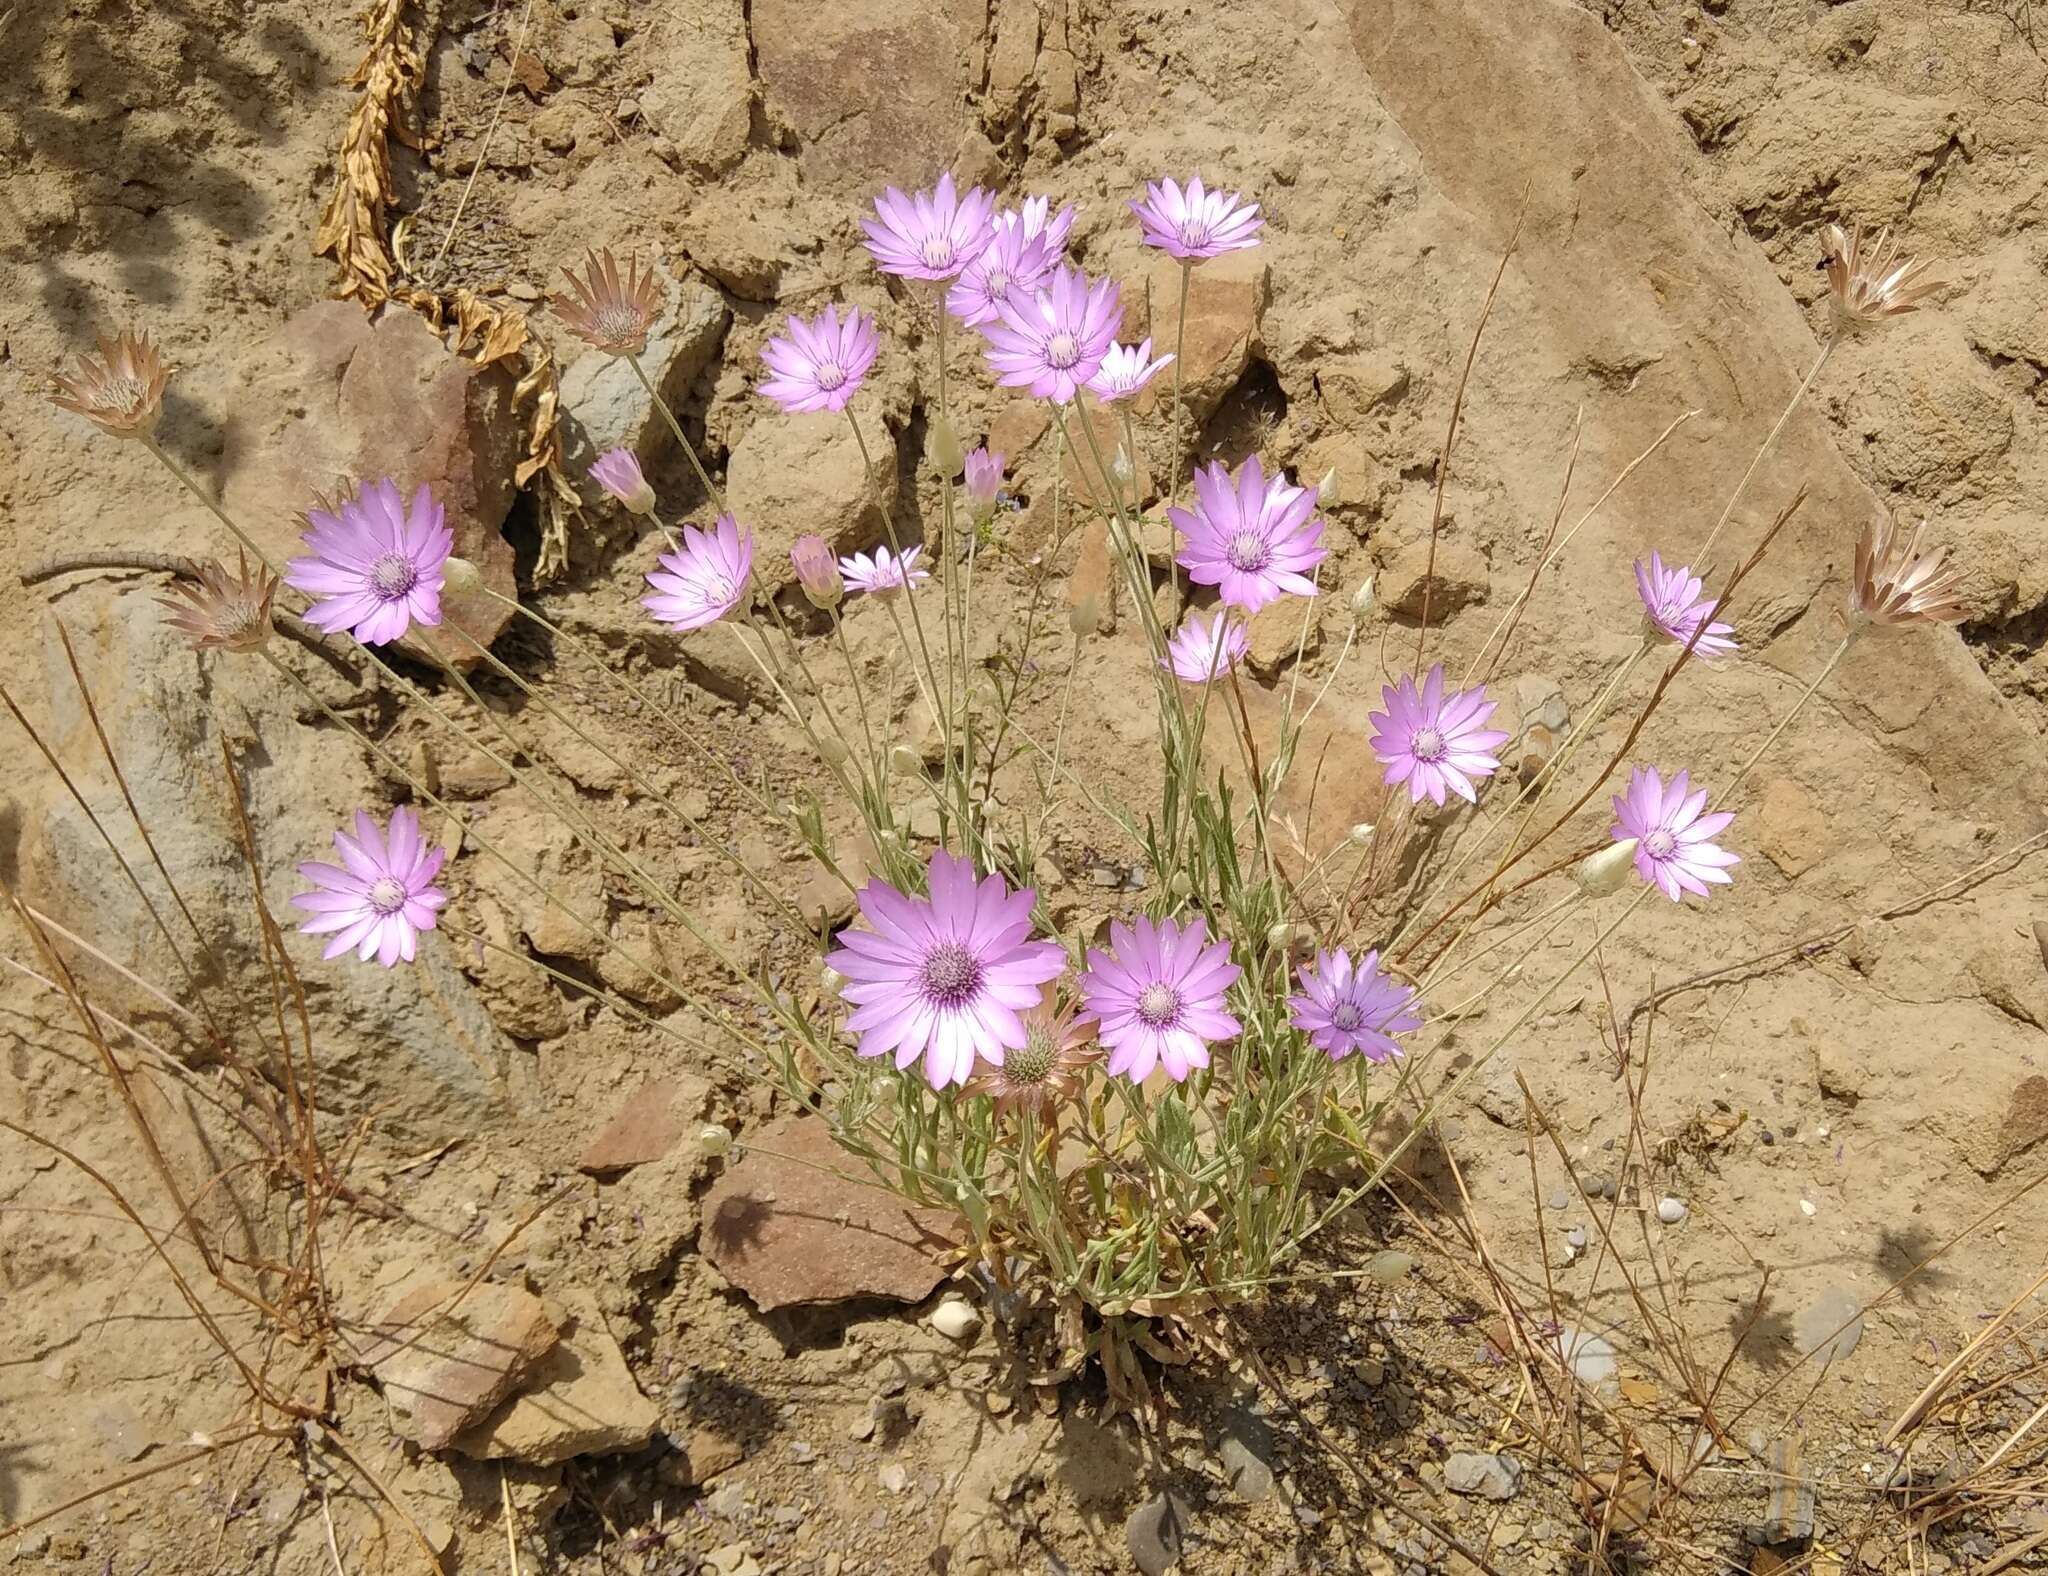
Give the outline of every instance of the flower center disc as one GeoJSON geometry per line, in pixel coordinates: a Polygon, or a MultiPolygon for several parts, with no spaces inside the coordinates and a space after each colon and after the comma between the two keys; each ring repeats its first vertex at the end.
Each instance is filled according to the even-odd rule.
{"type": "Polygon", "coordinates": [[[1178,1018],[1181,1007],[1180,994],[1174,987],[1163,982],[1156,981],[1145,986],[1137,999],[1137,1014],[1142,1021],[1154,1028],[1166,1028],[1178,1018]]]}
{"type": "Polygon", "coordinates": [[[371,566],[369,577],[372,589],[384,600],[395,600],[408,594],[418,584],[419,572],[413,561],[402,553],[391,552],[381,555],[371,566]]]}
{"type": "Polygon", "coordinates": [[[406,895],[404,886],[393,876],[381,876],[371,883],[367,894],[370,905],[378,914],[388,916],[402,908],[406,895]]]}
{"type": "Polygon", "coordinates": [[[706,572],[698,582],[702,605],[723,607],[737,600],[738,592],[732,581],[724,575],[716,572],[706,572]]]}
{"type": "Polygon", "coordinates": [[[602,306],[593,314],[593,324],[600,338],[617,343],[629,342],[639,337],[645,327],[641,312],[631,306],[616,303],[602,306]]]}
{"type": "Polygon", "coordinates": [[[1411,746],[1412,753],[1417,760],[1427,763],[1434,763],[1442,759],[1447,752],[1445,742],[1439,730],[1433,727],[1425,727],[1414,735],[1411,746]]]}
{"type": "Polygon", "coordinates": [[[1271,550],[1265,538],[1253,530],[1239,530],[1231,537],[1226,550],[1226,558],[1233,568],[1241,572],[1256,573],[1265,569],[1271,560],[1271,550]]]}
{"type": "Polygon", "coordinates": [[[1026,1045],[1007,1053],[1003,1069],[1006,1081],[1012,1085],[1036,1085],[1044,1082],[1051,1075],[1056,1059],[1056,1049],[1052,1038],[1041,1031],[1028,1031],[1026,1045]]]}
{"type": "Polygon", "coordinates": [[[1342,1031],[1349,1032],[1357,1030],[1363,1021],[1363,1014],[1359,1006],[1354,1002],[1346,1001],[1337,1005],[1330,1015],[1333,1026],[1342,1031]]]}
{"type": "Polygon", "coordinates": [[[1676,850],[1676,838],[1670,830],[1660,827],[1649,833],[1643,840],[1643,847],[1653,860],[1662,860],[1670,858],[1676,850]]]}
{"type": "Polygon", "coordinates": [[[984,276],[984,285],[987,295],[993,300],[1001,300],[1007,293],[1011,284],[1011,277],[1007,270],[999,266],[991,266],[984,276]]]}
{"type": "Polygon", "coordinates": [[[1078,361],[1080,352],[1078,340],[1074,334],[1063,330],[1052,335],[1046,343],[1046,358],[1053,367],[1063,369],[1070,367],[1078,361]]]}
{"type": "Polygon", "coordinates": [[[1205,245],[1211,240],[1211,231],[1208,222],[1203,218],[1192,216],[1183,221],[1179,228],[1179,238],[1184,246],[1195,248],[1205,245]]]}
{"type": "Polygon", "coordinates": [[[941,1007],[957,1007],[977,994],[982,986],[983,970],[981,962],[968,948],[957,942],[944,942],[933,948],[926,958],[919,975],[920,984],[928,1000],[941,1007]]]}
{"type": "Polygon", "coordinates": [[[817,367],[815,375],[815,382],[820,389],[829,392],[834,391],[844,384],[847,374],[838,364],[828,362],[817,367]]]}
{"type": "Polygon", "coordinates": [[[934,235],[926,238],[920,248],[921,261],[929,268],[942,269],[951,265],[956,254],[951,240],[943,236],[934,235]]]}

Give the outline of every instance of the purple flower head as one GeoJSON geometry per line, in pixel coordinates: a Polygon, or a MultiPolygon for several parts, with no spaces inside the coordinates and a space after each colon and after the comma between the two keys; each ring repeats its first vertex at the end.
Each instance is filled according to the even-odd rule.
{"type": "Polygon", "coordinates": [[[315,598],[307,620],[326,633],[347,630],[363,644],[380,644],[399,639],[414,622],[429,628],[440,624],[444,566],[452,551],[452,531],[445,525],[443,508],[426,485],[420,486],[407,510],[394,481],[387,479],[369,484],[333,512],[318,508],[307,511],[308,530],[301,536],[311,555],[288,560],[284,581],[315,598]]]}
{"type": "Polygon", "coordinates": [[[660,569],[644,577],[655,592],[640,600],[656,619],[679,631],[693,630],[716,622],[739,605],[745,595],[752,566],[754,546],[752,532],[743,532],[730,514],[718,516],[712,532],[684,525],[682,551],[658,555],[660,569]]]}
{"type": "Polygon", "coordinates": [[[758,391],[792,413],[843,410],[857,391],[877,356],[878,338],[874,319],[851,307],[842,321],[837,305],[830,305],[810,324],[792,316],[787,320],[788,336],[771,338],[759,354],[773,375],[759,385],[758,391]]]}
{"type": "MultiPolygon", "coordinates": [[[[1639,559],[1634,565],[1639,595],[1647,620],[1657,631],[1682,647],[1693,640],[1694,633],[1713,608],[1715,599],[1703,595],[1703,581],[1685,566],[1666,566],[1654,549],[1647,565],[1639,559]]],[[[1699,636],[1692,650],[1701,657],[1712,657],[1737,649],[1731,624],[1714,621],[1699,636]]]]}
{"type": "Polygon", "coordinates": [[[1006,459],[1003,451],[994,451],[982,446],[969,452],[964,459],[964,487],[978,513],[985,514],[993,511],[1001,485],[1006,459]]]}
{"type": "Polygon", "coordinates": [[[1632,768],[1626,791],[1612,799],[1616,819],[1608,834],[1618,841],[1634,838],[1636,871],[1675,902],[1687,891],[1706,897],[1709,883],[1730,884],[1727,870],[1741,860],[1708,841],[1733,821],[1732,811],[1701,815],[1709,797],[1705,790],[1690,791],[1688,772],[1681,770],[1666,787],[1655,768],[1632,768]]]}
{"type": "Polygon", "coordinates": [[[1198,175],[1183,190],[1170,178],[1148,184],[1144,201],[1132,200],[1129,205],[1141,225],[1145,242],[1189,263],[1256,245],[1264,220],[1258,216],[1258,204],[1241,204],[1238,193],[1225,194],[1205,190],[1198,175]]]}
{"type": "Polygon", "coordinates": [[[1191,611],[1167,644],[1167,654],[1159,662],[1184,683],[1204,684],[1237,668],[1250,646],[1248,630],[1243,623],[1231,619],[1226,609],[1219,609],[1209,617],[1191,611]]]}
{"type": "Polygon", "coordinates": [[[845,588],[838,562],[826,540],[814,533],[799,536],[790,549],[791,564],[806,598],[820,610],[834,608],[843,598],[845,588]]]}
{"type": "Polygon", "coordinates": [[[418,932],[434,929],[447,895],[432,883],[445,861],[445,849],[423,846],[417,812],[408,806],[393,810],[387,835],[363,810],[354,814],[355,835],[336,830],[332,838],[342,864],[300,863],[297,871],[315,885],[313,890],[293,896],[292,904],[312,916],[299,927],[303,934],[331,934],[322,957],[333,960],[353,947],[364,962],[374,955],[384,968],[415,960],[418,932]]]}
{"type": "Polygon", "coordinates": [[[1188,541],[1177,560],[1194,583],[1217,586],[1221,601],[1252,614],[1287,593],[1313,597],[1317,590],[1307,575],[1328,553],[1320,544],[1324,523],[1313,515],[1315,493],[1288,483],[1283,474],[1267,478],[1256,454],[1244,462],[1234,483],[1222,464],[1214,462],[1194,474],[1195,510],[1168,509],[1169,519],[1188,541]]]}
{"type": "Polygon", "coordinates": [[[839,559],[839,568],[850,591],[877,594],[895,593],[930,578],[930,572],[917,563],[923,549],[919,544],[904,549],[900,557],[892,557],[888,546],[877,546],[872,557],[865,553],[856,553],[839,559]]]}
{"type": "Polygon", "coordinates": [[[1103,402],[1113,402],[1136,393],[1176,359],[1171,353],[1154,360],[1150,360],[1152,343],[1149,337],[1135,347],[1115,343],[1109,347],[1095,376],[1088,381],[1088,387],[1103,402]]]}
{"type": "Polygon", "coordinates": [[[1388,767],[1384,778],[1390,787],[1406,783],[1414,803],[1426,796],[1441,807],[1449,790],[1470,802],[1477,802],[1472,779],[1490,776],[1500,765],[1491,752],[1510,738],[1506,732],[1481,727],[1495,709],[1481,686],[1446,696],[1443,670],[1440,663],[1430,670],[1419,693],[1411,676],[1403,676],[1398,687],[1383,686],[1384,711],[1367,714],[1375,729],[1371,741],[1377,758],[1388,767]]]}
{"type": "Polygon", "coordinates": [[[1389,979],[1379,968],[1379,952],[1370,950],[1355,966],[1349,953],[1341,949],[1333,953],[1319,950],[1314,967],[1298,970],[1303,994],[1289,998],[1293,1025],[1304,1032],[1314,1046],[1336,1061],[1360,1051],[1370,1062],[1381,1063],[1404,1054],[1394,1035],[1419,1029],[1422,1019],[1408,1008],[1416,989],[1389,979]]]}
{"type": "Polygon", "coordinates": [[[591,464],[588,474],[606,493],[634,514],[651,515],[656,505],[655,494],[645,478],[636,456],[631,449],[620,447],[606,451],[591,464]]]}
{"type": "Polygon", "coordinates": [[[825,962],[848,981],[840,995],[855,1007],[846,1028],[858,1036],[857,1055],[874,1057],[893,1050],[899,1070],[924,1056],[926,1077],[935,1089],[966,1082],[978,1057],[1000,1067],[1008,1051],[1026,1046],[1027,1030],[1019,1015],[1040,1004],[1044,985],[1064,971],[1066,954],[1057,942],[1030,939],[1034,890],[1010,891],[999,873],[976,880],[971,862],[939,850],[930,858],[927,899],[914,899],[875,879],[857,897],[866,929],[847,927],[825,962]]]}
{"type": "Polygon", "coordinates": [[[1074,204],[1065,204],[1055,213],[1051,212],[1051,198],[1042,195],[1026,198],[1020,210],[1006,211],[997,215],[997,224],[1015,223],[1029,237],[1043,236],[1055,258],[1063,254],[1076,214],[1074,204]]]}
{"type": "Polygon", "coordinates": [[[978,186],[958,197],[950,171],[940,177],[934,189],[907,196],[892,186],[873,202],[877,218],[862,221],[870,253],[881,271],[916,280],[939,281],[952,278],[986,246],[992,235],[993,196],[978,186]]]}
{"type": "Polygon", "coordinates": [[[1084,1010],[1098,1021],[1098,1040],[1109,1051],[1108,1072],[1142,1082],[1161,1061],[1174,1082],[1184,1082],[1192,1069],[1209,1065],[1208,1044],[1233,1038],[1241,1032],[1240,1021],[1223,1009],[1225,993],[1242,972],[1231,960],[1228,942],[1210,942],[1204,920],[1198,916],[1185,923],[1140,917],[1132,927],[1113,920],[1110,927],[1111,952],[1090,948],[1080,986],[1084,1010]]]}
{"type": "Polygon", "coordinates": [[[989,244],[964,268],[947,293],[946,306],[953,316],[971,327],[994,323],[1014,292],[1027,299],[1042,287],[1055,267],[1063,261],[1062,252],[1042,234],[1028,234],[1015,215],[1003,215],[996,221],[989,244]]]}
{"type": "Polygon", "coordinates": [[[999,308],[998,319],[982,329],[989,343],[985,356],[1003,386],[1026,387],[1031,395],[1064,404],[1073,401],[1078,388],[1096,374],[1120,327],[1122,315],[1118,285],[1107,279],[1092,285],[1080,270],[1061,264],[1045,287],[1028,297],[1014,295],[999,308]]]}

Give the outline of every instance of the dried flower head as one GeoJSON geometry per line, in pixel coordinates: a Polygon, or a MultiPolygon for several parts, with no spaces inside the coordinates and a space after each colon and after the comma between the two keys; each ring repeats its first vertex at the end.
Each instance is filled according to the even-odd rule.
{"type": "Polygon", "coordinates": [[[272,604],[279,580],[260,567],[252,575],[244,553],[238,557],[238,572],[231,575],[220,562],[210,560],[199,565],[197,582],[175,579],[170,588],[185,600],[156,599],[170,613],[169,623],[190,639],[196,650],[252,651],[260,648],[272,633],[272,604]]]}
{"type": "Polygon", "coordinates": [[[1887,317],[1913,312],[1924,299],[1946,282],[1926,277],[1928,265],[1916,259],[1900,259],[1888,228],[1879,232],[1866,249],[1860,226],[1829,225],[1824,233],[1822,266],[1826,272],[1835,319],[1839,326],[1852,330],[1870,326],[1887,317]]]}
{"type": "Polygon", "coordinates": [[[1923,553],[1924,520],[1908,539],[1900,537],[1889,519],[1869,525],[1858,540],[1850,599],[1853,616],[1887,626],[1917,623],[1955,623],[1966,615],[1959,598],[1959,574],[1946,564],[1948,550],[1945,546],[1923,553]]]}
{"type": "Polygon", "coordinates": [[[1078,1094],[1086,1070],[1101,1058],[1095,1043],[1096,1025],[1092,1020],[1077,1021],[1075,1003],[1057,1007],[1049,994],[1035,1006],[1019,1014],[1025,1033],[1024,1044],[1007,1050],[1002,1063],[977,1072],[964,1087],[963,1095],[993,1097],[998,1115],[1028,1111],[1039,1119],[1078,1094]]]}
{"type": "Polygon", "coordinates": [[[146,438],[153,434],[159,417],[168,372],[147,335],[124,330],[113,336],[98,335],[98,356],[79,356],[75,372],[55,375],[51,401],[61,408],[81,414],[106,431],[120,437],[146,438]]]}
{"type": "Polygon", "coordinates": [[[584,276],[579,278],[574,269],[563,268],[571,290],[549,298],[554,313],[570,331],[601,351],[614,356],[637,355],[645,349],[649,332],[662,306],[653,270],[642,270],[636,258],[629,261],[623,274],[609,249],[601,253],[587,252],[584,276]]]}

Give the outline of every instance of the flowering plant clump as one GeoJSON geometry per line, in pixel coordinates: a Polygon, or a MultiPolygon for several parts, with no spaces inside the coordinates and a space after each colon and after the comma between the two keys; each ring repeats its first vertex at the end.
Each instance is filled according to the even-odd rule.
{"type": "MultiPolygon", "coordinates": [[[[1694,660],[1739,655],[1723,611],[1770,534],[1715,588],[1705,566],[1757,463],[1690,554],[1668,541],[1633,565],[1646,636],[1534,764],[1503,772],[1499,673],[1540,573],[1477,649],[1453,653],[1423,615],[1371,644],[1407,664],[1352,679],[1340,727],[1371,755],[1384,814],[1320,849],[1279,802],[1301,778],[1302,727],[1341,682],[1376,608],[1369,579],[1347,597],[1349,635],[1310,682],[1306,633],[1337,560],[1321,497],[1259,452],[1186,464],[1180,386],[1189,273],[1267,236],[1259,204],[1163,177],[1130,202],[1142,242],[1183,265],[1173,352],[1124,341],[1124,290],[1066,257],[1076,210],[1033,195],[1011,210],[943,175],[929,191],[881,193],[863,227],[870,260],[936,329],[938,372],[924,407],[926,480],[918,516],[869,509],[866,540],[807,521],[757,563],[755,531],[786,523],[740,519],[652,380],[641,377],[709,499],[714,525],[671,530],[635,453],[614,449],[590,467],[594,485],[659,528],[640,626],[684,643],[737,642],[815,762],[790,783],[723,757],[602,656],[530,607],[501,597],[510,611],[594,658],[604,679],[815,858],[851,901],[825,926],[746,842],[723,838],[473,639],[467,650],[612,764],[728,872],[810,960],[812,988],[793,989],[695,913],[636,838],[617,838],[531,766],[547,754],[444,657],[446,685],[471,703],[483,749],[650,913],[690,934],[717,983],[678,978],[541,882],[540,896],[634,973],[657,980],[830,1130],[865,1174],[919,1202],[957,1208],[984,1274],[1054,1317],[1062,1373],[1093,1355],[1122,1405],[1146,1393],[1139,1353],[1182,1341],[1217,1307],[1260,1292],[1388,1168],[1434,1113],[1657,893],[1680,905],[1734,880],[1736,799],[1751,769],[1866,631],[1953,622],[1963,612],[1943,557],[1881,523],[1862,533],[1837,652],[1712,800],[1691,773],[1631,765],[1629,753],[1694,660]],[[1048,548],[1012,557],[1029,571],[1095,522],[1145,648],[1109,647],[1112,677],[1156,702],[1154,792],[1137,806],[1078,776],[1064,748],[1076,661],[1047,728],[1028,708],[1058,665],[1035,590],[1015,627],[995,631],[976,566],[1005,556],[1005,454],[962,441],[946,357],[948,328],[979,334],[991,383],[1038,401],[1056,442],[1048,548]],[[1050,903],[1048,822],[1082,803],[1142,864],[1104,911],[1050,903]],[[1139,405],[1164,427],[1176,459],[1152,512],[1134,480],[1139,405]],[[1448,1023],[1497,995],[1488,1043],[1453,1076],[1434,1053],[1448,1023]],[[1612,756],[1590,747],[1651,656],[1668,665],[1612,756]],[[1291,623],[1295,674],[1250,698],[1291,623]],[[868,875],[851,877],[832,823],[860,838],[868,875]],[[857,658],[847,620],[886,643],[886,662],[857,658]],[[810,608],[798,628],[775,593],[790,583],[810,608]],[[843,671],[840,707],[816,676],[827,662],[843,671]],[[1572,924],[1565,961],[1541,952],[1572,924]]],[[[444,586],[494,596],[461,558],[433,492],[366,478],[345,503],[309,511],[304,554],[279,567],[208,498],[261,567],[193,569],[171,616],[199,649],[248,654],[304,688],[267,636],[308,622],[470,746],[480,743],[375,649],[443,618],[444,586]],[[279,576],[304,605],[272,611],[279,576]]],[[[326,958],[409,964],[431,932],[494,947],[438,882],[447,857],[404,804],[383,825],[361,810],[295,900],[326,958]]],[[[832,304],[765,341],[767,420],[848,422],[865,456],[882,428],[866,379],[896,343],[868,312],[832,304]]],[[[148,449],[198,493],[152,437],[166,374],[147,338],[123,333],[58,383],[58,404],[148,449]]],[[[563,328],[636,370],[664,292],[654,275],[593,254],[552,304],[563,328]]],[[[1830,284],[1840,325],[1866,329],[1918,305],[1932,285],[1853,231],[1830,234],[1830,284]]],[[[435,784],[359,733],[421,803],[440,805],[435,784]]],[[[663,1020],[609,993],[610,966],[572,982],[660,1031],[663,1020]]],[[[460,848],[534,880],[472,824],[460,848]]],[[[1627,599],[1626,563],[1610,567],[1616,601],[1627,599]]],[[[1075,642],[1097,626],[1077,600],[1075,642]]]]}

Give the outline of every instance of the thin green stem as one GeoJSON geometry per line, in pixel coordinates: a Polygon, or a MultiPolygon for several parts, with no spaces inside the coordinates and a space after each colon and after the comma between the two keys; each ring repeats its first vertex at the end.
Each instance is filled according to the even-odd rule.
{"type": "Polygon", "coordinates": [[[637,355],[627,355],[626,359],[680,445],[706,494],[719,515],[731,514],[724,492],[712,479],[700,456],[670,406],[648,378],[637,355]]]}
{"type": "Polygon", "coordinates": [[[1846,656],[1860,631],[1853,627],[1837,646],[1819,675],[1802,692],[1794,706],[1755,749],[1720,795],[1722,804],[1730,803],[1735,792],[1753,769],[1797,717],[1846,656]]]}

